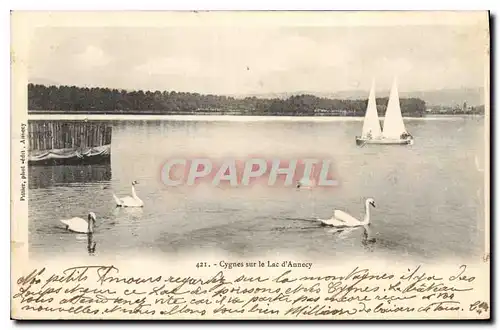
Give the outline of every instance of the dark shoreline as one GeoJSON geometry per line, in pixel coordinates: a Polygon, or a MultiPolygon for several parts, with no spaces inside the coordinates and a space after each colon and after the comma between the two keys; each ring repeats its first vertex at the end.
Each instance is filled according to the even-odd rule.
{"type": "MultiPolygon", "coordinates": [[[[184,115],[253,116],[268,116],[279,117],[283,116],[304,117],[365,117],[368,100],[364,98],[354,99],[347,99],[320,97],[309,94],[294,95],[287,98],[262,98],[252,97],[238,98],[227,96],[171,91],[146,91],[142,90],[130,91],[106,88],[92,88],[72,86],[51,86],[28,84],[28,114],[93,115],[131,115],[180,116],[184,115]]],[[[469,106],[466,101],[462,105],[448,106],[440,105],[429,106],[421,98],[398,98],[403,117],[423,117],[434,114],[445,115],[479,114],[484,113],[484,105],[478,106],[469,106]]],[[[380,97],[376,99],[378,116],[382,118],[387,110],[389,97],[380,97]]]]}
{"type": "MultiPolygon", "coordinates": [[[[311,116],[333,115],[338,116],[364,116],[369,99],[336,99],[324,98],[306,94],[291,96],[285,99],[277,98],[265,98],[247,97],[242,99],[218,95],[171,91],[146,91],[142,90],[130,91],[105,88],[85,88],[74,86],[51,86],[28,84],[28,104],[27,109],[34,111],[94,114],[98,113],[131,114],[136,115],[140,114],[191,115],[204,114],[215,115],[311,116]]],[[[400,98],[400,104],[403,115],[411,115],[416,117],[425,115],[426,107],[424,100],[416,98],[400,98]]],[[[377,98],[377,109],[379,116],[385,113],[389,98],[377,98]]]]}

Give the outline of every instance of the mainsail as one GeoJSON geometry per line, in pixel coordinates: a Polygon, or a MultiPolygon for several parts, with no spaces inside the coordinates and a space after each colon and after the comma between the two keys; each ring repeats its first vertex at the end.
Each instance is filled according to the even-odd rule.
{"type": "Polygon", "coordinates": [[[407,132],[402,117],[399,99],[397,84],[397,80],[395,78],[393,84],[390,94],[384,121],[383,132],[382,134],[384,138],[395,139],[400,139],[401,134],[407,132]]]}
{"type": "Polygon", "coordinates": [[[375,83],[376,82],[372,81],[371,91],[370,91],[367,108],[364,120],[362,131],[362,137],[365,138],[369,135],[373,138],[378,138],[381,134],[381,128],[377,111],[376,101],[375,94],[375,83]]]}

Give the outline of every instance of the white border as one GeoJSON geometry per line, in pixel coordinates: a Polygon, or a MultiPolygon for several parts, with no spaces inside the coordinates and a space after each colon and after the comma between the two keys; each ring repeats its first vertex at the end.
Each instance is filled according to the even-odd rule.
{"type": "MultiPolygon", "coordinates": [[[[2,149],[4,155],[10,152],[10,67],[8,66],[10,49],[10,16],[9,10],[485,10],[490,9],[493,15],[500,13],[497,9],[499,1],[457,1],[420,0],[415,2],[382,0],[373,1],[367,0],[358,0],[340,1],[333,4],[323,0],[312,0],[302,1],[292,0],[272,2],[268,0],[229,1],[219,0],[206,1],[200,0],[185,0],[174,3],[150,0],[133,1],[129,0],[122,0],[114,2],[99,0],[74,1],[50,0],[40,1],[16,0],[9,5],[8,1],[1,1],[1,23],[2,30],[0,34],[2,49],[0,53],[3,68],[1,78],[3,84],[1,100],[3,104],[0,121],[2,137],[0,141],[2,149]]],[[[18,325],[10,320],[10,269],[4,266],[2,277],[2,309],[3,313],[2,322],[2,329],[14,327],[18,325]]],[[[4,182],[10,182],[10,161],[1,163],[8,168],[3,167],[4,178],[1,190],[3,219],[4,223],[10,223],[10,192],[10,185],[4,182]]],[[[6,236],[2,241],[4,245],[2,252],[5,256],[2,260],[10,260],[10,230],[3,230],[2,234],[6,236]]],[[[427,324],[411,323],[416,326],[428,329],[454,328],[457,324],[427,324]]],[[[135,326],[144,326],[145,322],[141,324],[118,324],[121,329],[129,329],[135,326]]],[[[84,327],[89,325],[83,324],[65,324],[58,325],[68,327],[77,326],[84,327]]],[[[168,324],[169,327],[189,327],[194,325],[178,324],[168,324]]],[[[93,329],[103,329],[107,324],[92,324],[93,329]]],[[[39,325],[40,328],[51,329],[54,325],[39,325]]],[[[385,324],[369,324],[375,327],[385,327],[385,324]]],[[[476,326],[473,324],[460,324],[465,327],[476,326]]],[[[355,324],[354,327],[363,327],[367,324],[355,324]]],[[[498,308],[495,302],[495,313],[498,317],[498,308]]],[[[496,102],[490,106],[496,110],[496,102]]],[[[265,328],[269,325],[253,325],[265,328]]],[[[393,326],[402,327],[400,323],[393,326]]],[[[496,124],[500,120],[497,115],[496,124]]],[[[237,326],[231,323],[230,327],[237,326]]],[[[496,93],[497,89],[490,91],[496,93]]],[[[330,326],[335,324],[324,324],[330,326]]]]}

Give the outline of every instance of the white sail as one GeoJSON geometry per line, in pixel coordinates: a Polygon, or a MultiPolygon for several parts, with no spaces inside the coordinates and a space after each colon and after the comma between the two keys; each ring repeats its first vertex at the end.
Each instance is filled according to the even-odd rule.
{"type": "Polygon", "coordinates": [[[375,94],[375,83],[373,80],[369,96],[368,103],[363,125],[362,132],[362,138],[366,138],[370,133],[372,138],[377,138],[381,136],[381,128],[377,111],[376,101],[375,94]]]}
{"type": "Polygon", "coordinates": [[[395,139],[400,139],[401,134],[407,131],[406,130],[401,113],[401,111],[396,78],[394,81],[390,94],[386,112],[382,134],[384,138],[395,139]]]}

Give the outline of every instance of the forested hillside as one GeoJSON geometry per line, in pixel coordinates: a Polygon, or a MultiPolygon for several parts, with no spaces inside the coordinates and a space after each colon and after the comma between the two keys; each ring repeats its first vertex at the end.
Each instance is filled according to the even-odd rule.
{"type": "MultiPolygon", "coordinates": [[[[102,113],[167,114],[200,114],[204,113],[255,115],[294,115],[301,116],[326,115],[363,116],[366,110],[367,99],[355,100],[349,100],[322,98],[311,95],[302,95],[292,96],[286,99],[265,99],[253,97],[239,98],[223,96],[171,91],[131,91],[103,88],[84,88],[73,86],[49,86],[28,84],[28,111],[48,111],[74,113],[102,113]]],[[[410,116],[421,116],[425,114],[426,106],[425,102],[416,98],[400,99],[403,115],[410,116]]],[[[377,102],[380,115],[384,114],[389,98],[378,98],[377,102]]]]}

